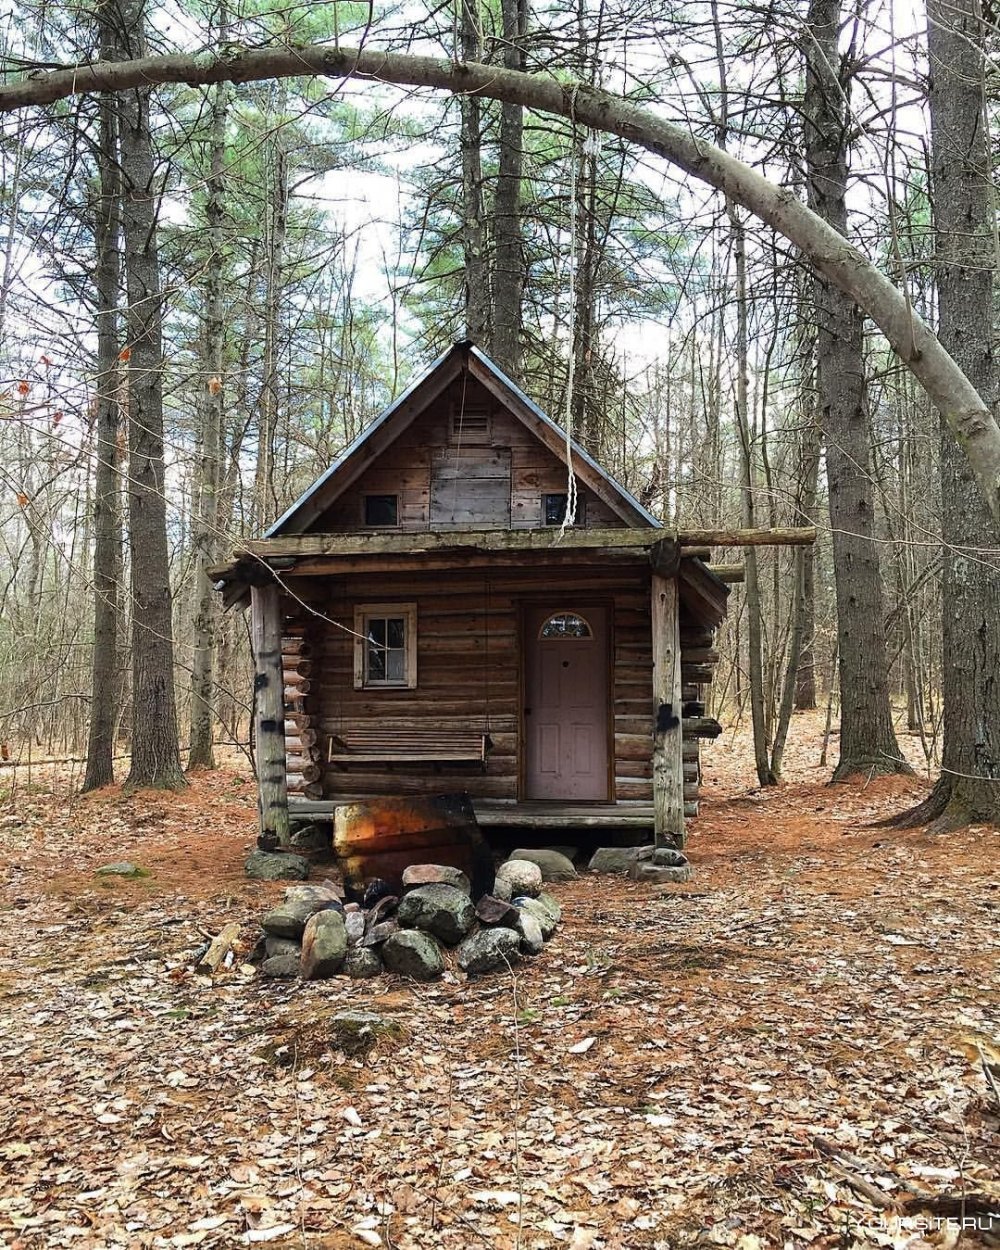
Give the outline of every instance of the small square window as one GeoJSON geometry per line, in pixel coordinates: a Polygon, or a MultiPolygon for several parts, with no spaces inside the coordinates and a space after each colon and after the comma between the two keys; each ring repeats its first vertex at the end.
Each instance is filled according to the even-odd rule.
{"type": "Polygon", "coordinates": [[[358,605],[355,610],[355,688],[384,687],[415,688],[416,681],[416,604],[385,604],[381,605],[358,605]]]}
{"type": "MultiPolygon", "coordinates": [[[[544,524],[552,526],[557,525],[562,525],[565,517],[568,501],[567,493],[545,493],[543,498],[544,524]]],[[[576,503],[574,524],[581,525],[584,521],[584,500],[578,497],[576,503]]]]}
{"type": "Polygon", "coordinates": [[[399,498],[396,494],[365,494],[364,499],[364,525],[375,527],[398,527],[399,498]]]}

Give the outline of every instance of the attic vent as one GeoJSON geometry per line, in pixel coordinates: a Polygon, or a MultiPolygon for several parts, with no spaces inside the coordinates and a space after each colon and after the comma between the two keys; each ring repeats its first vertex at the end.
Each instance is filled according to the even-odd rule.
{"type": "Polygon", "coordinates": [[[490,427],[490,413],[486,407],[473,407],[467,405],[463,410],[455,409],[452,414],[452,436],[457,440],[468,442],[472,441],[481,442],[489,437],[490,427]]]}

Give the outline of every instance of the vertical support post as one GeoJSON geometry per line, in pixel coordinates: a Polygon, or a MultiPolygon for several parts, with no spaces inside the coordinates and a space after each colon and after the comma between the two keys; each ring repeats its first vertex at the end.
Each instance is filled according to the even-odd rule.
{"type": "Polygon", "coordinates": [[[255,669],[254,692],[255,756],[257,774],[260,833],[264,843],[286,848],[290,843],[284,729],[284,699],[279,591],[275,581],[265,585],[251,587],[251,621],[255,669]]]}
{"type": "Polygon", "coordinates": [[[683,732],[678,582],[676,577],[667,577],[654,571],[651,580],[651,605],[653,672],[653,714],[654,720],[652,770],[655,844],[659,847],[683,847],[685,839],[683,784],[683,732]]]}

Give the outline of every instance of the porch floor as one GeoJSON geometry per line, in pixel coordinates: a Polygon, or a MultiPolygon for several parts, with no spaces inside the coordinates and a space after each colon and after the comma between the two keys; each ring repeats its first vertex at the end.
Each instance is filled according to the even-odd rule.
{"type": "MultiPolygon", "coordinates": [[[[537,801],[503,802],[495,800],[473,799],[473,806],[479,826],[486,828],[584,829],[590,828],[653,829],[653,805],[642,803],[582,803],[537,801]]],[[[289,796],[289,810],[292,817],[308,817],[332,819],[335,806],[373,797],[343,795],[334,800],[308,800],[289,796]]]]}

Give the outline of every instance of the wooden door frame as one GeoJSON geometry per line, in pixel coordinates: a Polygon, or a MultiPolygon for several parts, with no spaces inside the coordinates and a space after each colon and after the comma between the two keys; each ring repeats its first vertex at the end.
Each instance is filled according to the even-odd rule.
{"type": "MultiPolygon", "coordinates": [[[[606,797],[602,799],[572,801],[581,805],[616,804],[615,779],[614,676],[615,672],[614,619],[615,600],[613,596],[598,596],[585,594],[579,599],[572,592],[532,591],[520,593],[516,598],[518,619],[518,660],[519,666],[517,802],[528,802],[526,791],[526,772],[527,738],[525,719],[528,632],[525,624],[528,613],[543,606],[558,603],[567,611],[601,608],[605,610],[606,739],[607,774],[606,797]]],[[[556,804],[561,800],[536,800],[556,804]]]]}

